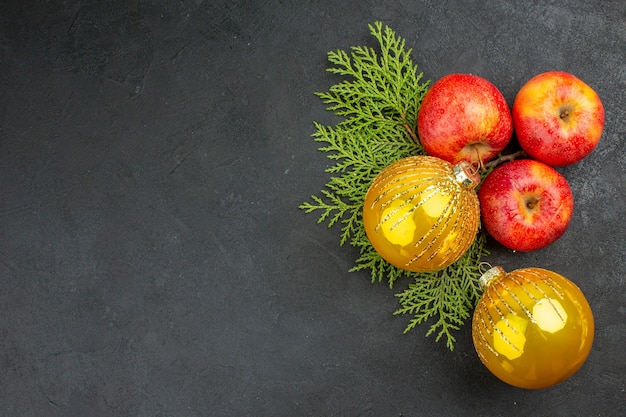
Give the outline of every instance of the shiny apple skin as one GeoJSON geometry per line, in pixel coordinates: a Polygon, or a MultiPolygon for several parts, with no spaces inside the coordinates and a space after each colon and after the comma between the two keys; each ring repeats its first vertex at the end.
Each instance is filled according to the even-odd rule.
{"type": "Polygon", "coordinates": [[[504,149],[511,139],[513,130],[512,115],[504,97],[495,85],[484,78],[469,74],[449,74],[436,81],[425,95],[422,101],[417,121],[419,140],[427,153],[455,164],[463,160],[478,164],[492,160],[504,149]]]}
{"type": "Polygon", "coordinates": [[[537,75],[529,80],[520,90],[515,98],[512,110],[515,132],[520,145],[528,155],[551,166],[563,166],[578,162],[591,153],[600,141],[605,121],[604,107],[598,94],[587,84],[572,74],[560,71],[552,71],[537,75]]]}
{"type": "Polygon", "coordinates": [[[528,159],[522,159],[504,163],[488,174],[478,192],[483,226],[494,239],[509,249],[525,252],[541,249],[553,243],[563,235],[568,227],[573,213],[574,201],[571,189],[566,179],[555,169],[539,161],[528,159]]]}

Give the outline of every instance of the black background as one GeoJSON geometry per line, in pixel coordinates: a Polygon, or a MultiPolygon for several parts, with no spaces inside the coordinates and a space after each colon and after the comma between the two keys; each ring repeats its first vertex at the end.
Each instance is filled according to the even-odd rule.
{"type": "Polygon", "coordinates": [[[70,1],[3,1],[0,11],[0,416],[617,416],[626,414],[626,330],[624,164],[626,65],[626,4],[622,1],[223,1],[70,1]],[[451,72],[475,73],[498,85],[511,106],[517,90],[532,76],[547,70],[566,70],[583,79],[601,95],[607,115],[602,141],[589,158],[558,170],[570,181],[576,205],[570,228],[558,242],[543,250],[525,254],[508,251],[491,242],[489,262],[511,269],[534,266],[551,269],[572,279],[585,293],[595,314],[596,338],[588,361],[574,377],[553,388],[531,391],[509,387],[488,373],[474,354],[469,324],[460,331],[454,352],[424,334],[426,326],[403,335],[409,317],[391,315],[398,306],[395,296],[408,282],[371,284],[368,273],[347,273],[358,255],[351,247],[338,247],[339,229],[326,229],[296,207],[325,185],[329,162],[311,138],[314,120],[328,125],[337,121],[314,94],[341,80],[325,71],[327,51],[358,45],[375,45],[366,25],[380,19],[405,38],[425,79],[435,80],[451,72]]]}

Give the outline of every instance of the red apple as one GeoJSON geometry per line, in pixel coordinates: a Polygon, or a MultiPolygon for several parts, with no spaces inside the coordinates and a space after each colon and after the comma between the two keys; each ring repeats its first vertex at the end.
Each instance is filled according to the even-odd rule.
{"type": "Polygon", "coordinates": [[[553,71],[540,74],[530,79],[519,91],[514,102],[512,112],[516,135],[523,150],[532,157],[552,166],[561,166],[578,162],[590,153],[598,144],[603,130],[605,117],[603,105],[597,93],[580,79],[569,73],[553,71]]]}
{"type": "Polygon", "coordinates": [[[566,230],[570,222],[573,210],[573,196],[567,180],[553,168],[539,161],[528,159],[506,162],[487,175],[478,193],[483,225],[490,235],[507,248],[519,251],[531,251],[543,248],[556,241],[566,230]]]}
{"type": "Polygon", "coordinates": [[[455,164],[463,160],[473,163],[481,164],[494,158],[505,148],[512,136],[513,127],[511,113],[505,99],[497,87],[487,80],[479,76],[467,74],[450,74],[436,81],[423,97],[417,121],[418,138],[427,153],[455,164]]]}

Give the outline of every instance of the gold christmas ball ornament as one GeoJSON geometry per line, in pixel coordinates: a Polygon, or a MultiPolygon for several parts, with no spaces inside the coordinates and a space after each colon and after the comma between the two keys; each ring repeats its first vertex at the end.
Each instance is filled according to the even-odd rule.
{"type": "Polygon", "coordinates": [[[454,165],[436,157],[426,156],[414,156],[401,159],[391,164],[379,173],[369,188],[364,201],[363,218],[366,233],[375,250],[387,261],[398,268],[415,272],[432,272],[445,268],[459,259],[470,247],[477,235],[480,220],[479,203],[474,189],[481,179],[467,161],[454,165]]]}
{"type": "Polygon", "coordinates": [[[554,272],[539,268],[525,268],[506,273],[502,267],[493,267],[480,278],[483,294],[476,307],[472,323],[472,335],[475,348],[481,361],[496,377],[509,384],[520,388],[535,389],[553,386],[569,378],[582,366],[590,352],[594,336],[594,320],[589,304],[580,289],[568,279],[554,272]]]}

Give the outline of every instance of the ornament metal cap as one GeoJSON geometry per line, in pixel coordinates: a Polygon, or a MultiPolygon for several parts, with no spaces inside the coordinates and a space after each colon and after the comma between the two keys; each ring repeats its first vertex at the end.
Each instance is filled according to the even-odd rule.
{"type": "Polygon", "coordinates": [[[497,277],[506,274],[506,272],[503,267],[499,266],[495,266],[486,271],[479,279],[479,285],[481,289],[483,289],[490,285],[491,282],[497,277]]]}
{"type": "Polygon", "coordinates": [[[466,188],[473,189],[479,184],[481,179],[478,173],[468,161],[462,161],[457,164],[453,166],[453,173],[455,177],[456,181],[466,188]]]}

